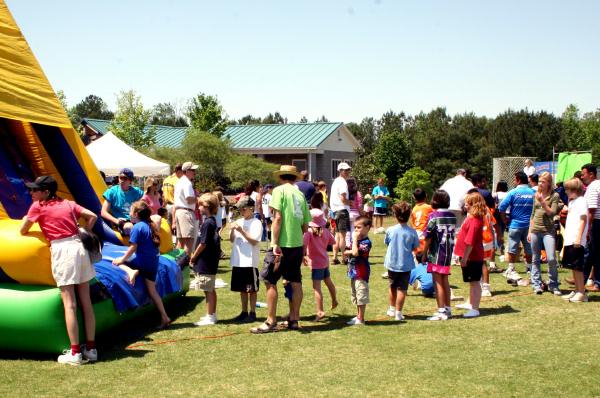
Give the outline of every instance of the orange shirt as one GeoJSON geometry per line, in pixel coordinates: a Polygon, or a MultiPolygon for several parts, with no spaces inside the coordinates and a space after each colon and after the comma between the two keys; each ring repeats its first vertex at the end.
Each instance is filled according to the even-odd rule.
{"type": "Polygon", "coordinates": [[[425,203],[419,203],[414,206],[411,213],[410,219],[410,223],[412,227],[416,230],[419,238],[420,244],[419,248],[414,252],[422,252],[424,247],[425,241],[423,234],[427,226],[428,219],[430,214],[433,210],[429,204],[425,203]]]}

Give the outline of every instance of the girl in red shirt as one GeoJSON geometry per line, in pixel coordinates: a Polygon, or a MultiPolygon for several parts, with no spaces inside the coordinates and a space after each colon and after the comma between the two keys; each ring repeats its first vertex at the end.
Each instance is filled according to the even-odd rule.
{"type": "Polygon", "coordinates": [[[483,233],[484,219],[487,213],[487,208],[483,197],[477,192],[468,194],[465,198],[465,205],[468,215],[458,234],[455,249],[455,253],[460,259],[460,263],[464,282],[469,282],[470,286],[470,296],[469,301],[472,307],[468,312],[463,315],[466,319],[479,316],[479,306],[481,298],[481,287],[480,283],[482,275],[482,267],[484,263],[483,233]]]}

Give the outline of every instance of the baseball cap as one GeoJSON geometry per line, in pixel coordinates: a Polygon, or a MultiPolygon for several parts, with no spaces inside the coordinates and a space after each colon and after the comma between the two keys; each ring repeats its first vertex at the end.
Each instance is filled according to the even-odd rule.
{"type": "Polygon", "coordinates": [[[241,209],[245,207],[253,207],[255,206],[255,202],[252,198],[248,196],[243,196],[235,205],[237,209],[241,209]]]}
{"type": "Polygon", "coordinates": [[[351,168],[351,167],[348,163],[344,162],[342,162],[338,164],[337,169],[338,171],[345,170],[350,170],[351,168]]]}
{"type": "Polygon", "coordinates": [[[26,183],[26,186],[31,189],[47,190],[51,192],[56,192],[58,187],[55,179],[51,176],[39,176],[34,182],[26,183]]]}
{"type": "Polygon", "coordinates": [[[133,180],[134,178],[134,174],[132,170],[128,168],[124,168],[120,171],[119,175],[123,175],[127,177],[128,179],[133,180]]]}
{"type": "Polygon", "coordinates": [[[182,167],[182,171],[194,170],[198,169],[199,166],[195,164],[191,163],[193,162],[188,161],[188,162],[183,163],[182,167]]]}

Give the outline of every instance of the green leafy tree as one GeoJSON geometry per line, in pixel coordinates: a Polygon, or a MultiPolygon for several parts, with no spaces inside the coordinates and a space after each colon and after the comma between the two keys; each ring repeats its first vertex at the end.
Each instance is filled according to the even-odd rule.
{"type": "Polygon", "coordinates": [[[406,201],[414,205],[415,203],[413,196],[413,193],[416,188],[422,188],[427,194],[430,199],[432,196],[433,188],[431,180],[431,175],[426,171],[419,167],[414,167],[410,169],[399,179],[394,191],[398,199],[406,201]]]}
{"type": "Polygon", "coordinates": [[[176,127],[188,127],[188,124],[184,116],[178,113],[178,112],[174,105],[170,103],[159,103],[153,107],[152,111],[152,115],[151,124],[158,125],[176,127]]]}
{"type": "Polygon", "coordinates": [[[208,132],[219,138],[227,127],[227,122],[225,113],[216,96],[208,95],[200,92],[196,97],[192,98],[187,108],[186,115],[190,122],[190,126],[194,129],[208,132]]]}
{"type": "Polygon", "coordinates": [[[264,124],[287,124],[288,119],[282,116],[279,112],[275,112],[274,114],[269,113],[266,117],[263,118],[261,123],[264,124]]]}
{"type": "Polygon", "coordinates": [[[187,133],[181,145],[182,160],[191,161],[199,165],[196,175],[199,183],[199,190],[212,189],[217,185],[228,186],[230,182],[224,171],[233,154],[230,141],[226,139],[221,139],[213,134],[198,129],[190,128],[187,133]]]}
{"type": "Polygon", "coordinates": [[[581,120],[581,127],[584,136],[586,140],[586,145],[580,149],[585,150],[592,150],[593,156],[593,160],[596,164],[600,162],[600,109],[595,110],[597,111],[592,112],[588,112],[584,114],[581,120]]]}
{"type": "Polygon", "coordinates": [[[246,125],[261,124],[262,120],[260,117],[255,117],[249,114],[236,121],[238,125],[246,125]]]}
{"type": "Polygon", "coordinates": [[[106,120],[111,120],[115,115],[109,110],[107,104],[102,99],[102,98],[95,95],[89,95],[71,109],[72,119],[74,121],[74,125],[78,125],[83,118],[88,118],[106,120]]]}
{"type": "Polygon", "coordinates": [[[66,96],[63,90],[57,90],[56,95],[63,108],[69,119],[73,127],[77,130],[78,128],[79,120],[77,120],[74,116],[72,108],[69,108],[66,96]]]}
{"type": "Polygon", "coordinates": [[[278,169],[278,165],[272,164],[254,156],[243,154],[233,154],[229,161],[225,166],[225,175],[230,182],[229,188],[236,190],[243,189],[249,180],[257,179],[263,184],[275,182],[271,174],[278,169]]]}
{"type": "Polygon", "coordinates": [[[303,116],[302,116],[298,123],[308,123],[308,121],[307,117],[303,116]]]}
{"type": "Polygon", "coordinates": [[[145,109],[139,96],[132,90],[128,91],[122,91],[117,97],[117,111],[114,118],[109,125],[109,130],[126,143],[136,149],[150,147],[155,144],[155,128],[148,125],[151,118],[151,111],[145,109]]]}
{"type": "Polygon", "coordinates": [[[322,115],[321,117],[316,120],[315,119],[315,123],[325,123],[329,122],[328,117],[327,119],[325,115],[322,115]]]}

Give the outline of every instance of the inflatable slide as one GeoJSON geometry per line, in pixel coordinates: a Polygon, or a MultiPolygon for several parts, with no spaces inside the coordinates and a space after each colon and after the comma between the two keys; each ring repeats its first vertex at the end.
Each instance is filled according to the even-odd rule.
{"type": "MultiPolygon", "coordinates": [[[[52,175],[59,184],[59,196],[75,201],[99,215],[105,184],[78,135],[74,129],[42,70],[3,0],[0,0],[0,350],[58,352],[68,346],[68,342],[59,294],[51,274],[49,245],[35,224],[28,236],[20,236],[19,227],[32,201],[25,184],[42,175],[52,175]]],[[[109,262],[119,250],[125,250],[120,237],[99,218],[94,230],[105,243],[102,262],[95,264],[98,276],[92,287],[99,332],[106,331],[121,322],[144,312],[148,306],[142,287],[139,283],[133,288],[123,285],[124,276],[109,262]]],[[[187,288],[186,277],[176,262],[178,251],[162,256],[157,285],[159,292],[167,298],[183,294],[187,288]]],[[[161,234],[166,246],[161,246],[161,254],[170,250],[170,231],[163,224],[161,234]]]]}

